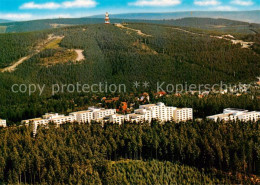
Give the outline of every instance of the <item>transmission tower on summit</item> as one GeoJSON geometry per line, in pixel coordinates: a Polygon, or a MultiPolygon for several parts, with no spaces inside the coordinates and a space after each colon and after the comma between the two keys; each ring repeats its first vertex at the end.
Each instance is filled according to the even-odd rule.
{"type": "Polygon", "coordinates": [[[105,19],[105,24],[110,24],[110,21],[108,12],[106,12],[105,19]]]}

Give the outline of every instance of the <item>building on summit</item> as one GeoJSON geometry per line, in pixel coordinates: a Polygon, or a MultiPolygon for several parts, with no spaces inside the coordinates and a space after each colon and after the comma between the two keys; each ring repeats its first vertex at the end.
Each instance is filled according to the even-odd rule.
{"type": "Polygon", "coordinates": [[[110,24],[110,21],[108,12],[106,12],[105,17],[105,24],[110,24]]]}

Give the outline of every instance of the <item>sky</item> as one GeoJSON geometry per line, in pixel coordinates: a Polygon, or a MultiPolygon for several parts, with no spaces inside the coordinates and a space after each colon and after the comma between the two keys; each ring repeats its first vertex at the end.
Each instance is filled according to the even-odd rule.
{"type": "Polygon", "coordinates": [[[83,17],[100,14],[104,14],[105,12],[109,12],[110,14],[129,13],[152,12],[165,12],[188,11],[233,11],[256,10],[260,10],[260,0],[0,0],[0,19],[17,20],[26,20],[50,18],[56,18],[60,17],[64,18],[83,17]]]}

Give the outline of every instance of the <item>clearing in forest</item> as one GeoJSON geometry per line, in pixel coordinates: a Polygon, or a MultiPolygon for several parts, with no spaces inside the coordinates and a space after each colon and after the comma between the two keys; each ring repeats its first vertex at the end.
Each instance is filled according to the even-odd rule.
{"type": "MultiPolygon", "coordinates": [[[[223,39],[229,41],[231,41],[233,45],[234,44],[240,44],[241,46],[241,48],[249,48],[255,43],[253,42],[248,42],[241,40],[236,40],[234,36],[230,35],[224,35],[220,36],[210,35],[210,37],[219,39],[223,39]]],[[[171,27],[167,27],[169,28],[180,31],[191,34],[195,35],[204,36],[207,34],[203,34],[189,31],[184,29],[171,27]]]]}
{"type": "Polygon", "coordinates": [[[80,61],[85,59],[84,54],[83,56],[83,52],[84,50],[79,49],[75,49],[75,51],[77,54],[77,56],[76,61],[80,61]]]}
{"type": "Polygon", "coordinates": [[[25,57],[24,57],[20,59],[12,65],[2,69],[1,72],[11,72],[15,70],[17,66],[24,62],[26,60],[30,58],[31,56],[30,55],[25,57]]]}
{"type": "MultiPolygon", "coordinates": [[[[27,56],[25,56],[21,58],[17,61],[15,62],[10,66],[6,67],[2,69],[1,68],[1,72],[12,72],[16,70],[17,66],[21,64],[28,59],[44,50],[49,49],[54,49],[59,47],[59,45],[58,45],[64,37],[65,36],[56,36],[52,34],[49,34],[47,39],[40,42],[38,44],[34,49],[33,53],[27,56]]],[[[75,56],[74,58],[76,58],[76,53],[75,56]]]]}
{"type": "Polygon", "coordinates": [[[57,28],[69,26],[72,26],[74,24],[58,24],[54,23],[56,24],[51,24],[49,25],[53,28],[57,28]]]}
{"type": "Polygon", "coordinates": [[[7,26],[0,26],[0,33],[5,33],[6,31],[7,26]]]}
{"type": "Polygon", "coordinates": [[[146,53],[155,54],[153,55],[159,54],[154,50],[152,49],[144,43],[143,43],[138,40],[137,41],[133,43],[133,47],[134,46],[141,51],[146,53]]]}
{"type": "Polygon", "coordinates": [[[135,29],[127,27],[119,23],[116,23],[115,26],[119,28],[130,30],[136,32],[138,35],[147,37],[151,37],[153,36],[144,33],[140,30],[135,29]]]}

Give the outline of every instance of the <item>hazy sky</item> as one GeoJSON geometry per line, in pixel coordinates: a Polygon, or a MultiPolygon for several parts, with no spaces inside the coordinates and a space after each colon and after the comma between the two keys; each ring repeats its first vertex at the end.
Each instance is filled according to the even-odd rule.
{"type": "Polygon", "coordinates": [[[224,11],[249,10],[260,10],[260,0],[0,0],[0,19],[20,20],[24,20],[44,18],[67,17],[80,17],[92,15],[105,13],[107,11],[112,14],[121,13],[144,12],[163,12],[186,11],[191,11],[200,10],[209,11],[213,10],[224,11]]]}

